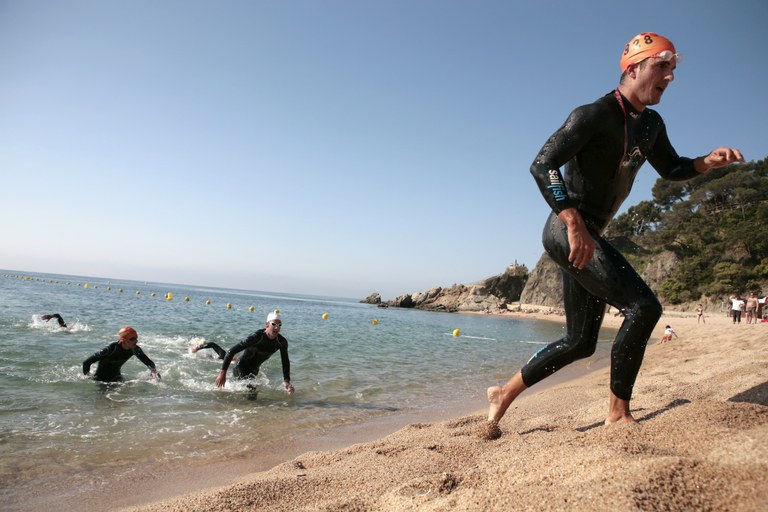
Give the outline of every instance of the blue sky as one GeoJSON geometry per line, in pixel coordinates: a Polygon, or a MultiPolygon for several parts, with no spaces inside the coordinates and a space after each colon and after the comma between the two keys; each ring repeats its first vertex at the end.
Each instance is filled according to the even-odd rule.
{"type": "MultiPolygon", "coordinates": [[[[402,293],[472,282],[500,273],[515,260],[532,269],[542,254],[540,232],[548,210],[528,171],[541,145],[575,107],[592,101],[617,86],[619,55],[626,41],[641,31],[655,31],[672,39],[683,57],[675,79],[658,106],[678,153],[696,157],[722,144],[739,147],[748,161],[768,157],[765,26],[768,21],[768,3],[761,1],[530,2],[496,1],[398,1],[0,0],[0,268],[128,279],[361,298],[378,291],[386,300],[402,293]]],[[[649,197],[657,173],[646,163],[624,208],[649,197]]]]}

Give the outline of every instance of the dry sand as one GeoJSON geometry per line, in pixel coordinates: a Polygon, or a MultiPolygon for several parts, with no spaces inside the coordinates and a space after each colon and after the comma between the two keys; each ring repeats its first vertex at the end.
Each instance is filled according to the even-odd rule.
{"type": "MultiPolygon", "coordinates": [[[[650,345],[635,388],[631,411],[639,423],[602,426],[608,403],[608,370],[603,368],[585,376],[536,392],[536,386],[514,403],[500,423],[501,437],[489,439],[485,412],[436,423],[414,423],[382,439],[334,451],[305,453],[272,469],[244,476],[236,484],[167,499],[131,511],[261,511],[310,510],[314,511],[487,510],[592,510],[741,511],[768,510],[768,323],[733,326],[725,316],[707,317],[705,326],[693,319],[669,315],[662,317],[650,345]],[[680,337],[669,343],[657,344],[665,324],[671,324],[680,337]]],[[[621,319],[608,315],[606,325],[617,325],[621,319]]]]}

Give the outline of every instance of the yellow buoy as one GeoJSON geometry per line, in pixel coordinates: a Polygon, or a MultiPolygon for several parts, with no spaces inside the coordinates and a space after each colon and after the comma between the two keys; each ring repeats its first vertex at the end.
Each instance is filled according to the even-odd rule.
{"type": "Polygon", "coordinates": [[[456,337],[460,336],[460,330],[458,329],[454,329],[452,333],[454,337],[456,337]]]}
{"type": "Polygon", "coordinates": [[[205,302],[206,305],[210,305],[211,304],[211,300],[209,299],[208,298],[205,302]]]}
{"type": "Polygon", "coordinates": [[[378,325],[378,321],[377,319],[373,319],[372,322],[372,324],[375,325],[373,326],[378,325]]]}
{"type": "Polygon", "coordinates": [[[322,315],[322,319],[327,319],[329,317],[328,313],[323,313],[322,315]]]}
{"type": "Polygon", "coordinates": [[[250,312],[253,312],[255,310],[254,306],[250,305],[252,306],[248,306],[250,307],[248,308],[250,312]]]}
{"type": "Polygon", "coordinates": [[[89,288],[89,284],[87,283],[85,283],[83,287],[84,289],[88,289],[89,288]]]}
{"type": "Polygon", "coordinates": [[[165,297],[167,301],[172,301],[173,299],[173,294],[171,292],[167,292],[165,297]]]}
{"type": "Polygon", "coordinates": [[[135,295],[140,295],[141,293],[141,292],[137,290],[135,293],[137,294],[135,295]]]}
{"type": "Polygon", "coordinates": [[[191,301],[190,300],[190,297],[189,296],[185,296],[185,297],[184,301],[187,302],[191,301]]]}
{"type": "Polygon", "coordinates": [[[228,310],[232,308],[232,307],[231,303],[227,303],[226,305],[226,309],[228,309],[228,310]]]}

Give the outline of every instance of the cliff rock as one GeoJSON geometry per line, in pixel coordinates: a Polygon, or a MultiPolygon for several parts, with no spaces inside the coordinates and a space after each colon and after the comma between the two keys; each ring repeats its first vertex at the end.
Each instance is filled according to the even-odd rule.
{"type": "Polygon", "coordinates": [[[526,284],[520,298],[521,304],[528,304],[558,308],[562,307],[563,297],[561,270],[546,253],[543,253],[540,259],[529,276],[526,284]]]}
{"type": "Polygon", "coordinates": [[[455,284],[448,288],[436,287],[427,291],[401,295],[385,304],[393,307],[412,308],[433,311],[455,312],[462,311],[470,312],[475,311],[483,311],[487,309],[496,311],[500,306],[506,307],[507,303],[518,301],[528,276],[527,268],[523,265],[514,264],[509,266],[504,273],[469,285],[455,284]]]}
{"type": "Polygon", "coordinates": [[[376,305],[381,304],[382,301],[379,293],[372,293],[371,295],[359,302],[362,302],[360,303],[374,304],[376,305]]]}

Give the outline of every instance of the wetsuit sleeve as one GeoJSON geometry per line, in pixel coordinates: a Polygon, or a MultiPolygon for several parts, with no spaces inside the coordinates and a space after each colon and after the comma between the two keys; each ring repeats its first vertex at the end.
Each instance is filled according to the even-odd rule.
{"type": "Polygon", "coordinates": [[[226,355],[226,351],[224,349],[214,342],[207,342],[198,346],[197,349],[198,350],[208,349],[209,348],[214,350],[218,355],[219,359],[224,359],[226,355]]]}
{"type": "Polygon", "coordinates": [[[290,362],[288,354],[288,343],[286,339],[281,336],[279,339],[280,343],[280,350],[284,381],[290,381],[290,362]]]}
{"type": "Polygon", "coordinates": [[[141,348],[137,346],[133,349],[133,354],[152,371],[157,371],[154,362],[145,354],[141,348]]]}
{"type": "Polygon", "coordinates": [[[568,209],[577,206],[570,198],[560,168],[573,158],[588,141],[597,128],[599,120],[599,107],[592,105],[584,105],[574,110],[565,122],[549,139],[543,146],[530,168],[532,174],[544,198],[555,213],[568,209]]]}
{"type": "Polygon", "coordinates": [[[99,361],[104,357],[109,354],[112,350],[112,345],[108,345],[102,349],[92,355],[86,359],[83,363],[83,374],[86,375],[89,373],[91,365],[99,361]]]}
{"type": "Polygon", "coordinates": [[[234,356],[238,353],[244,350],[249,346],[259,340],[256,333],[254,333],[231,348],[226,352],[222,366],[222,371],[226,372],[234,356]]]}
{"type": "Polygon", "coordinates": [[[680,157],[672,146],[668,138],[665,126],[659,115],[659,121],[662,126],[657,137],[651,153],[648,157],[648,160],[660,176],[665,179],[673,181],[681,181],[690,179],[699,175],[694,166],[693,159],[685,157],[680,157]]]}

